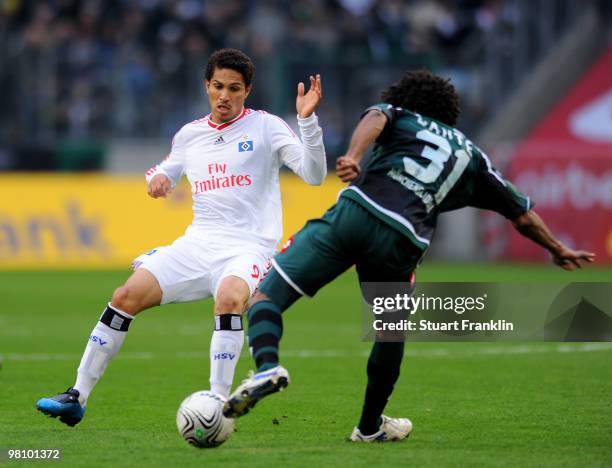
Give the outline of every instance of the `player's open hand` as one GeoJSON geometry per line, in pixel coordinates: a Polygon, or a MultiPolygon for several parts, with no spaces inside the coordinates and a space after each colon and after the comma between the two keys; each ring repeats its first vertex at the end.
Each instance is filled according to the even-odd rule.
{"type": "Polygon", "coordinates": [[[311,115],[319,104],[322,98],[322,92],[321,77],[318,73],[316,77],[310,76],[310,88],[305,95],[305,87],[303,82],[298,83],[296,102],[296,109],[300,118],[305,118],[311,115]]]}
{"type": "Polygon", "coordinates": [[[576,251],[563,246],[553,255],[552,261],[557,265],[566,270],[570,271],[582,267],[583,264],[595,262],[595,253],[579,250],[576,251]]]}
{"type": "Polygon", "coordinates": [[[171,182],[168,177],[164,174],[158,174],[151,179],[148,188],[148,195],[154,198],[166,197],[172,190],[172,186],[171,182]]]}
{"type": "Polygon", "coordinates": [[[359,176],[360,172],[360,167],[358,163],[352,158],[347,156],[340,156],[336,161],[336,175],[344,182],[349,182],[355,179],[359,176]]]}

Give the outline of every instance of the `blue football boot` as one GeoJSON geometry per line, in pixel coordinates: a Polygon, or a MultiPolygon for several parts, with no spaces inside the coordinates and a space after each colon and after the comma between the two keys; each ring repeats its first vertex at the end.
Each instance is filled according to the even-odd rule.
{"type": "Polygon", "coordinates": [[[49,398],[43,398],[37,401],[36,408],[41,412],[53,418],[59,417],[60,421],[72,427],[79,423],[83,417],[85,412],[85,408],[81,406],[78,400],[79,394],[78,390],[69,387],[66,392],[57,395],[49,398]]]}

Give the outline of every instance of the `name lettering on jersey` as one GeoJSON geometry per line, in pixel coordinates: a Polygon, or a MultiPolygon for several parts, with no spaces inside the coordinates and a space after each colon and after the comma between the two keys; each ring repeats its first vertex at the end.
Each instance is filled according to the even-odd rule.
{"type": "Polygon", "coordinates": [[[212,163],[208,165],[208,173],[211,174],[225,174],[227,170],[227,164],[225,163],[212,163]]]}
{"type": "Polygon", "coordinates": [[[450,141],[456,141],[458,145],[462,146],[469,154],[471,158],[472,152],[474,145],[469,139],[468,140],[462,132],[454,128],[446,128],[439,125],[434,121],[429,121],[417,113],[417,122],[423,127],[431,132],[444,138],[450,141]]]}
{"type": "Polygon", "coordinates": [[[419,197],[425,206],[428,213],[434,208],[434,199],[432,195],[426,191],[422,185],[408,177],[401,171],[395,168],[390,170],[387,174],[390,178],[396,181],[419,197]]]}

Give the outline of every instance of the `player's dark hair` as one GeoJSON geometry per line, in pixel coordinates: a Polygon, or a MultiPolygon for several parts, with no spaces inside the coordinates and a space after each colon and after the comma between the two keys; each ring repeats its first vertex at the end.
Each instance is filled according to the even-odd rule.
{"type": "Polygon", "coordinates": [[[223,48],[212,53],[208,60],[205,73],[206,80],[210,80],[214,73],[215,69],[229,69],[237,71],[242,75],[246,86],[250,86],[255,71],[255,67],[251,59],[244,53],[238,49],[228,48],[223,48]]]}
{"type": "Polygon", "coordinates": [[[416,71],[410,71],[404,74],[401,79],[382,92],[381,97],[383,102],[412,111],[437,120],[450,126],[455,126],[460,112],[459,98],[454,86],[450,83],[450,79],[445,79],[432,73],[424,68],[416,71]]]}

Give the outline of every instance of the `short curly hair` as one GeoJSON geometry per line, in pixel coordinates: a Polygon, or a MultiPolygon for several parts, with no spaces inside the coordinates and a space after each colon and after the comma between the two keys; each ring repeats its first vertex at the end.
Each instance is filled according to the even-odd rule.
{"type": "Polygon", "coordinates": [[[240,50],[231,48],[225,48],[213,52],[209,57],[205,72],[205,76],[206,80],[210,81],[214,73],[215,69],[230,69],[239,72],[242,76],[246,86],[250,86],[252,81],[255,70],[255,67],[250,57],[240,50]]]}
{"type": "Polygon", "coordinates": [[[439,121],[450,126],[455,126],[460,113],[459,98],[454,86],[450,83],[450,79],[445,79],[425,69],[406,72],[399,81],[393,84],[381,93],[381,97],[383,102],[415,112],[439,121]]]}

